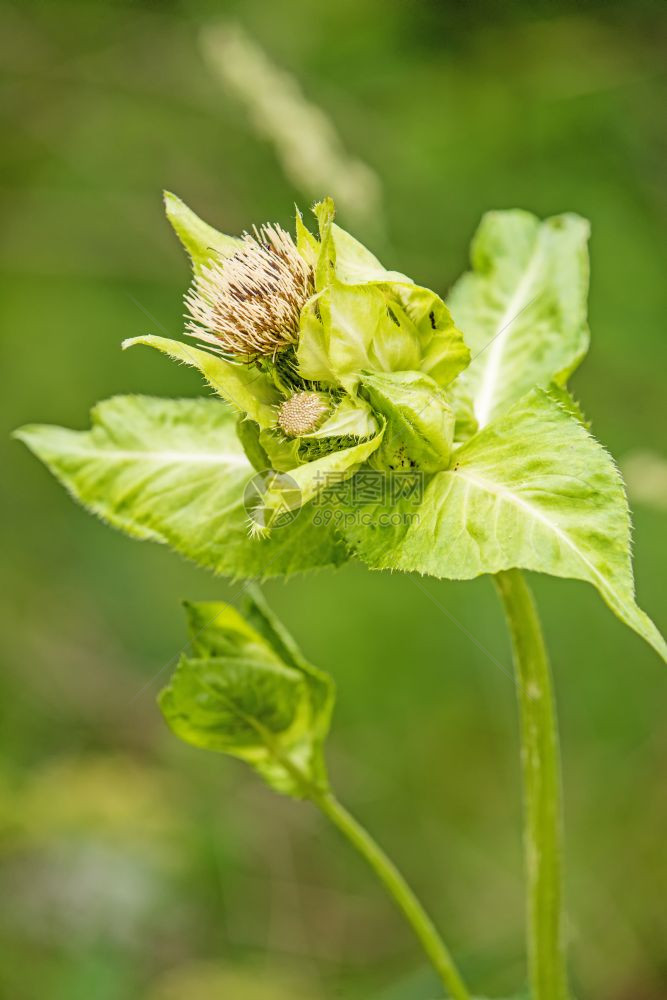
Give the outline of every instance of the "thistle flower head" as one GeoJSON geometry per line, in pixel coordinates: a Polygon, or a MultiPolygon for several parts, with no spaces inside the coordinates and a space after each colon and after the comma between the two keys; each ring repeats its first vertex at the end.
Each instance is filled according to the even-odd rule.
{"type": "Polygon", "coordinates": [[[233,255],[216,259],[201,269],[186,297],[186,303],[191,318],[187,326],[188,332],[200,340],[213,344],[228,353],[249,358],[256,356],[272,356],[297,340],[301,309],[313,290],[313,270],[299,253],[290,235],[279,226],[266,224],[252,234],[244,234],[241,246],[233,255]]]}
{"type": "Polygon", "coordinates": [[[298,437],[313,432],[319,425],[330,408],[327,398],[324,394],[310,391],[300,391],[291,396],[280,405],[278,412],[278,426],[287,437],[298,437]]]}

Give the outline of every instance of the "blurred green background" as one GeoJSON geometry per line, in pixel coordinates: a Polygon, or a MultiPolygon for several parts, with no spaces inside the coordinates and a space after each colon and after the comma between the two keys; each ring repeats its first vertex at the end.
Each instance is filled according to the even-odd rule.
{"type": "MultiPolygon", "coordinates": [[[[0,5],[2,145],[0,256],[2,351],[2,673],[0,681],[0,997],[63,1000],[431,1000],[439,993],[411,937],[371,876],[311,808],[276,798],[239,764],[177,744],[159,717],[154,697],[185,640],[180,599],[235,599],[239,591],[156,546],[132,542],[85,515],[8,432],[28,420],[85,427],[92,403],[120,391],[189,396],[203,392],[197,375],[145,350],[122,355],[120,340],[147,332],[180,334],[188,264],[162,216],[160,189],[171,188],[218,228],[232,232],[271,219],[288,225],[295,200],[304,210],[317,195],[336,194],[340,217],[390,265],[443,292],[465,267],[468,243],[483,210],[519,206],[544,214],[573,209],[592,219],[592,350],[573,385],[601,439],[620,460],[636,447],[664,453],[667,290],[665,268],[667,134],[658,109],[666,103],[664,4],[397,2],[386,0],[104,3],[24,0],[0,5]]],[[[513,682],[406,576],[373,574],[351,565],[341,571],[266,586],[267,595],[312,660],[334,673],[340,693],[328,758],[340,794],[392,853],[430,907],[478,993],[504,995],[524,985],[520,807],[513,682]]],[[[667,996],[667,743],[665,666],[581,584],[535,577],[560,699],[567,833],[569,934],[577,996],[610,1000],[658,1000],[667,996]]],[[[509,645],[491,583],[484,579],[466,585],[426,581],[427,593],[509,669],[509,645]]],[[[665,629],[664,573],[667,539],[661,506],[634,504],[635,551],[640,603],[665,629]]]]}

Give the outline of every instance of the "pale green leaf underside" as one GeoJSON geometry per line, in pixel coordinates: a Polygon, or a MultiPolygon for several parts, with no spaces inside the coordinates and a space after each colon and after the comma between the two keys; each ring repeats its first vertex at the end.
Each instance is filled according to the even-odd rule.
{"type": "Polygon", "coordinates": [[[470,354],[461,332],[454,324],[449,310],[434,292],[416,285],[404,274],[386,270],[372,253],[352,236],[333,223],[333,203],[327,199],[314,208],[320,227],[321,244],[316,270],[317,294],[302,311],[298,355],[300,372],[306,378],[342,386],[354,394],[361,371],[385,371],[422,370],[443,387],[449,385],[470,361],[470,354]]]}
{"type": "Polygon", "coordinates": [[[534,386],[546,387],[553,381],[563,383],[585,355],[588,344],[586,317],[589,267],[587,249],[589,226],[586,220],[571,214],[557,216],[542,222],[526,211],[505,211],[485,214],[473,241],[471,255],[473,270],[462,276],[452,290],[448,303],[458,326],[463,330],[472,355],[470,366],[457,380],[455,392],[471,398],[479,427],[485,426],[534,386]]]}
{"type": "Polygon", "coordinates": [[[466,579],[515,567],[591,582],[618,617],[643,637],[666,659],[667,647],[654,625],[635,603],[630,555],[630,522],[622,481],[611,458],[577,421],[543,391],[534,389],[504,415],[458,450],[452,469],[438,473],[427,484],[416,522],[405,528],[352,528],[346,533],[358,556],[373,567],[415,571],[443,578],[466,579]]]}
{"type": "Polygon", "coordinates": [[[15,432],[85,507],[133,537],[163,542],[185,556],[210,569],[232,577],[271,577],[344,562],[345,547],[334,539],[332,532],[314,527],[306,507],[291,524],[276,529],[268,539],[249,539],[242,492],[254,472],[235,433],[235,415],[221,402],[214,399],[166,400],[135,396],[119,396],[99,404],[92,411],[92,430],[79,432],[45,425],[30,425],[15,432]]]}
{"type": "Polygon", "coordinates": [[[122,344],[123,349],[138,345],[153,347],[175,360],[198,369],[212,388],[224,399],[256,422],[263,428],[275,426],[277,409],[281,398],[278,391],[266,375],[241,363],[234,363],[186,343],[153,335],[147,335],[126,339],[122,344]]]}

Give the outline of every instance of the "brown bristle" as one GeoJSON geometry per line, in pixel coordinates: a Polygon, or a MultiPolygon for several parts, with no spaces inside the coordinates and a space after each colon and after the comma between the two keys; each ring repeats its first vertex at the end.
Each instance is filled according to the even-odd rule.
{"type": "Polygon", "coordinates": [[[216,260],[201,270],[185,299],[191,318],[187,326],[188,333],[201,340],[213,344],[228,353],[245,357],[273,355],[297,340],[301,308],[313,291],[313,271],[300,255],[290,235],[277,225],[264,225],[252,235],[245,233],[241,248],[230,257],[216,260]]]}

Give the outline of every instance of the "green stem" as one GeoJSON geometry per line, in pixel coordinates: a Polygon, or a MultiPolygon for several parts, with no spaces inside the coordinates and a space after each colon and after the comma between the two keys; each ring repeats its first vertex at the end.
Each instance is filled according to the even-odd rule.
{"type": "Polygon", "coordinates": [[[433,923],[412,890],[394,864],[361,825],[337,800],[332,793],[322,793],[312,797],[314,802],[364,858],[375,872],[411,926],[449,994],[456,1000],[472,1000],[448,950],[441,939],[433,923]]]}
{"type": "Polygon", "coordinates": [[[562,852],[560,759],[555,704],[548,659],[535,603],[525,578],[517,569],[497,574],[495,579],[510,630],[516,671],[521,725],[521,753],[524,791],[524,843],[527,890],[528,951],[532,1000],[567,1000],[569,995],[563,937],[562,898],[562,852]]]}

